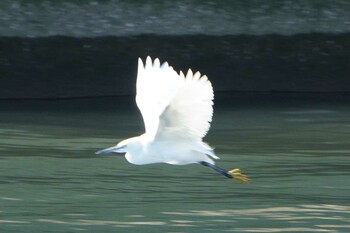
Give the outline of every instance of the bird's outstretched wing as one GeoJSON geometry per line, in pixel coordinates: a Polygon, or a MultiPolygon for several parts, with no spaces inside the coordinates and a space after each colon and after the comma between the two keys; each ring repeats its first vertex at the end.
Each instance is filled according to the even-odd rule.
{"type": "Polygon", "coordinates": [[[212,85],[205,75],[201,76],[200,72],[193,73],[190,68],[185,76],[181,71],[177,78],[181,81],[176,94],[164,111],[160,117],[160,121],[157,136],[165,138],[169,136],[172,137],[176,137],[176,135],[185,139],[196,140],[202,139],[206,134],[210,127],[210,123],[212,119],[213,111],[213,99],[214,97],[212,85]]]}
{"type": "Polygon", "coordinates": [[[155,59],[153,63],[150,57],[146,58],[145,66],[140,58],[139,60],[137,82],[137,89],[136,102],[142,114],[145,126],[146,135],[152,139],[156,137],[160,139],[168,139],[180,138],[200,141],[206,134],[210,127],[213,111],[213,98],[214,98],[212,86],[210,82],[205,75],[203,76],[197,71],[194,75],[190,68],[185,76],[182,72],[176,73],[172,67],[166,62],[161,65],[159,59],[155,59]]]}
{"type": "Polygon", "coordinates": [[[139,57],[138,62],[138,69],[136,87],[136,103],[142,115],[144,122],[146,134],[149,138],[154,138],[158,129],[160,116],[173,99],[181,83],[181,79],[179,79],[178,75],[170,65],[166,62],[161,65],[158,58],[152,62],[151,58],[147,56],[145,65],[139,57]]]}

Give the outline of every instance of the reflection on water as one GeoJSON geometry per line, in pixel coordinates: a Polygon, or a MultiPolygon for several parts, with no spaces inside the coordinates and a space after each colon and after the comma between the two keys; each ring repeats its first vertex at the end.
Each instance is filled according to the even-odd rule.
{"type": "Polygon", "coordinates": [[[94,151],[111,145],[124,138],[139,134],[143,131],[142,121],[132,101],[113,99],[56,101],[1,101],[0,127],[0,232],[196,232],[200,231],[211,232],[350,232],[350,207],[349,203],[350,187],[350,107],[345,100],[334,102],[317,99],[272,101],[255,101],[253,97],[240,99],[236,97],[228,104],[216,103],[213,126],[206,139],[216,150],[221,159],[216,163],[227,168],[238,166],[251,177],[251,184],[243,185],[230,181],[204,167],[196,165],[181,166],[161,165],[133,166],[120,155],[95,156],[94,151]]]}

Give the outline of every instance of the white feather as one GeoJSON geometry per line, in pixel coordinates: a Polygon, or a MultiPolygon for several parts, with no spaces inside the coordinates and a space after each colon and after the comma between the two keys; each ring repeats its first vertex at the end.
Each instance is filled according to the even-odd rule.
{"type": "Polygon", "coordinates": [[[214,161],[210,157],[218,159],[211,147],[201,140],[209,130],[213,112],[213,90],[211,84],[206,76],[202,76],[199,72],[194,73],[189,69],[186,76],[181,72],[178,75],[170,65],[166,62],[161,65],[159,59],[156,59],[152,62],[151,58],[147,56],[145,65],[139,57],[138,64],[138,70],[136,88],[137,89],[136,100],[137,105],[143,117],[145,128],[145,134],[122,141],[113,147],[97,152],[99,154],[112,152],[121,153],[125,152],[126,159],[131,163],[140,165],[161,162],[178,165],[203,162],[203,161],[214,165],[214,161]]]}
{"type": "Polygon", "coordinates": [[[214,98],[212,86],[206,76],[202,76],[198,71],[194,75],[190,68],[187,73],[186,78],[181,71],[179,77],[181,81],[176,94],[160,117],[160,126],[158,130],[159,134],[165,134],[170,130],[174,131],[175,130],[179,131],[184,137],[188,137],[194,139],[201,139],[205,136],[209,129],[213,113],[213,98],[214,98]]]}
{"type": "Polygon", "coordinates": [[[178,88],[180,81],[177,74],[172,67],[167,64],[169,63],[164,63],[160,66],[159,59],[155,59],[153,64],[150,57],[146,58],[145,66],[140,58],[138,60],[138,70],[136,86],[137,95],[136,96],[136,103],[143,117],[147,137],[154,138],[158,128],[159,122],[159,117],[164,110],[169,104],[174,97],[178,88]]]}
{"type": "Polygon", "coordinates": [[[185,145],[195,151],[210,155],[212,157],[218,159],[211,148],[206,144],[202,140],[210,128],[213,112],[213,100],[214,96],[212,86],[210,82],[205,75],[203,76],[197,71],[194,75],[191,69],[189,69],[186,76],[180,71],[179,75],[166,63],[160,66],[159,59],[155,59],[152,65],[151,57],[147,57],[145,67],[139,58],[139,68],[137,80],[137,92],[136,101],[144,120],[146,132],[145,135],[147,142],[152,141],[159,146],[159,142],[165,143],[168,147],[169,145],[164,142],[170,142],[185,145]]]}
{"type": "Polygon", "coordinates": [[[214,97],[212,85],[205,75],[202,76],[199,72],[193,73],[190,68],[185,76],[181,71],[178,75],[170,65],[166,62],[161,65],[158,58],[152,62],[151,58],[147,56],[145,65],[139,57],[138,62],[138,69],[136,89],[137,89],[136,102],[143,117],[146,132],[144,134],[121,141],[116,145],[96,152],[96,154],[103,154],[112,152],[119,153],[125,153],[125,157],[130,163],[138,165],[157,163],[166,163],[176,165],[182,165],[196,163],[209,167],[228,178],[232,178],[244,183],[248,182],[247,176],[241,173],[239,169],[235,169],[228,171],[215,165],[214,159],[218,159],[213,150],[210,146],[202,141],[203,138],[208,132],[213,113],[213,99],[214,97]]]}

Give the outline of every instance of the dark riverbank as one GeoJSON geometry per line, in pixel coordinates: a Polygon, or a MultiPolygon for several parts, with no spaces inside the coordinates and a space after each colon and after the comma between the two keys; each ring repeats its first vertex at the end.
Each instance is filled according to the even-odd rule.
{"type": "Polygon", "coordinates": [[[190,67],[208,75],[213,84],[216,91],[270,91],[303,92],[350,92],[350,68],[349,64],[350,52],[350,33],[344,34],[309,34],[285,36],[279,35],[266,35],[210,36],[206,35],[176,36],[146,35],[122,37],[107,37],[85,38],[63,37],[26,38],[6,37],[0,38],[0,46],[2,50],[0,54],[0,98],[4,99],[19,98],[55,98],[109,96],[133,94],[135,82],[138,57],[144,58],[148,55],[166,60],[177,70],[185,70],[190,67]]]}

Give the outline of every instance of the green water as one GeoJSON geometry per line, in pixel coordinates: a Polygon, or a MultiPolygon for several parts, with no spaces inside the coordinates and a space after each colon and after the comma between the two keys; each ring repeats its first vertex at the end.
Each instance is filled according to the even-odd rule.
{"type": "Polygon", "coordinates": [[[142,122],[133,101],[114,99],[43,101],[0,101],[0,232],[350,232],[350,108],[349,101],[340,97],[334,98],[300,98],[277,96],[265,99],[260,96],[245,97],[240,100],[238,95],[233,97],[224,97],[216,104],[213,124],[206,141],[215,148],[217,155],[222,158],[216,164],[226,168],[240,167],[251,179],[249,186],[236,183],[200,165],[174,166],[162,164],[142,166],[131,165],[120,155],[95,156],[94,151],[113,145],[121,139],[140,134],[143,130],[142,122]]]}

